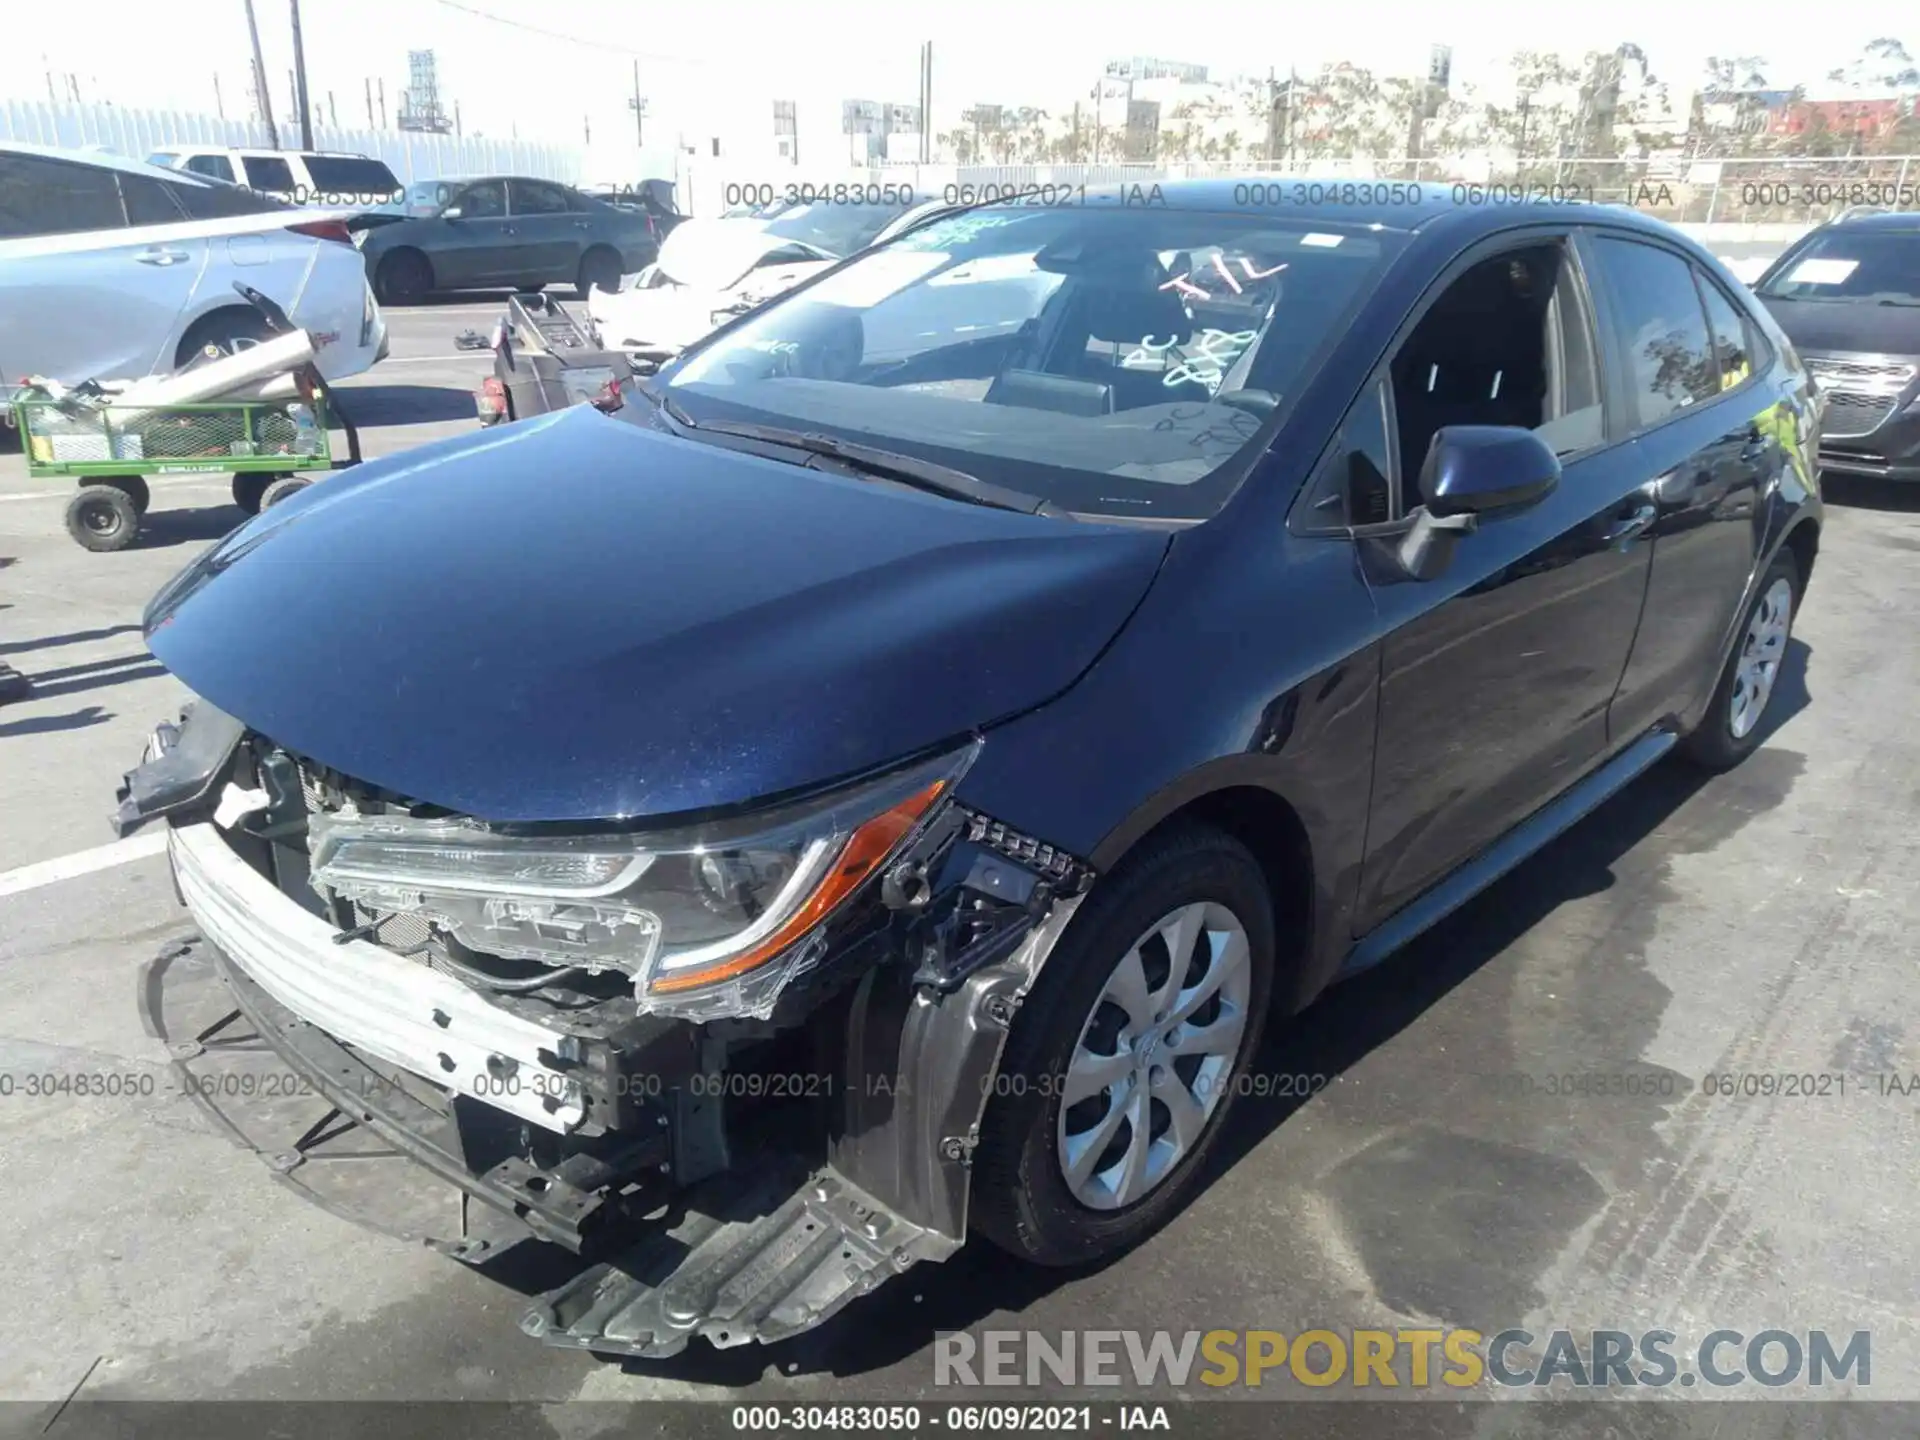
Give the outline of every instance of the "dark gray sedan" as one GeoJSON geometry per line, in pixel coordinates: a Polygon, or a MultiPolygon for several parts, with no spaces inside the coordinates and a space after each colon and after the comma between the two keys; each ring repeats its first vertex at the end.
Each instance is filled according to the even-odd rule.
{"type": "Polygon", "coordinates": [[[619,207],[554,182],[520,177],[488,177],[415,182],[397,203],[360,217],[351,225],[380,301],[403,305],[440,290],[501,287],[533,289],[551,283],[574,284],[583,296],[593,287],[616,289],[621,275],[644,267],[656,258],[659,240],[656,222],[643,210],[619,207]]]}

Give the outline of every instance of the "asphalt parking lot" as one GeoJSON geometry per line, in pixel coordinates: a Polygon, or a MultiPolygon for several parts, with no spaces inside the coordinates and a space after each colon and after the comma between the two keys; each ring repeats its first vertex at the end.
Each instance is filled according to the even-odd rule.
{"type": "MultiPolygon", "coordinates": [[[[188,928],[159,858],[142,838],[102,855],[114,783],[183,692],[144,651],[138,615],[157,585],[239,520],[222,478],[157,483],[147,538],[120,555],[84,553],[61,530],[62,483],[27,481],[18,452],[0,453],[0,656],[35,678],[37,697],[0,711],[0,1073],[152,1075],[144,1097],[1,1097],[0,1398],[56,1405],[75,1391],[99,1399],[651,1399],[750,1395],[793,1401],[902,1399],[929,1393],[936,1331],[993,1328],[1336,1329],[1422,1325],[1756,1331],[1772,1327],[1872,1333],[1871,1399],[1920,1399],[1919,1021],[1913,1009],[1920,754],[1910,718],[1920,711],[1920,495],[1835,489],[1819,562],[1764,747],[1736,772],[1707,782],[1662,766],[1435,933],[1271,1036],[1261,1072],[1329,1077],[1307,1102],[1251,1094],[1238,1108],[1216,1177],[1193,1206],[1148,1245],[1092,1273],[1026,1273],[978,1241],[949,1263],[909,1272],[820,1329],[777,1349],[693,1350],[674,1362],[623,1365],[543,1347],[516,1329],[525,1296],[565,1276],[553,1257],[528,1256],[485,1274],[356,1228],[301,1201],[171,1089],[165,1047],[143,1030],[135,992],[140,966],[188,928]],[[1844,1075],[1815,1095],[1725,1096],[1708,1076],[1844,1075]],[[1557,1076],[1618,1076],[1636,1084],[1562,1087],[1557,1076]]],[[[390,312],[392,358],[346,390],[374,455],[467,431],[487,355],[454,350],[455,332],[489,327],[498,305],[469,302],[390,312]]]]}

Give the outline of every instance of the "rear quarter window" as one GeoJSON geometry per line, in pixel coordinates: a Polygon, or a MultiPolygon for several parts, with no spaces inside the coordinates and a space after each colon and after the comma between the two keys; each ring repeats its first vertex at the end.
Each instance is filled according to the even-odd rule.
{"type": "Polygon", "coordinates": [[[378,204],[393,200],[403,188],[388,166],[379,160],[363,157],[307,156],[305,164],[315,199],[327,204],[346,203],[378,204]]]}
{"type": "Polygon", "coordinates": [[[182,180],[178,183],[162,182],[190,220],[208,220],[280,212],[289,209],[285,204],[268,197],[237,187],[182,180]]]}
{"type": "Polygon", "coordinates": [[[187,217],[183,207],[178,204],[172,193],[179,187],[157,178],[122,172],[119,178],[128,223],[133,226],[178,224],[187,217]]]}

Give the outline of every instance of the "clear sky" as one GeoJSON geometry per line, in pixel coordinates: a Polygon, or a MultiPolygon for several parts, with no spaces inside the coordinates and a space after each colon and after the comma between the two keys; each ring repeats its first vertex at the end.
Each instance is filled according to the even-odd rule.
{"type": "MultiPolygon", "coordinates": [[[[323,111],[330,90],[342,125],[366,123],[365,80],[384,79],[390,115],[397,106],[410,47],[436,50],[443,101],[458,100],[469,133],[576,142],[584,124],[629,126],[633,60],[658,117],[760,96],[826,104],[853,97],[913,102],[920,42],[934,42],[937,124],[974,101],[1055,105],[1088,91],[1107,59],[1146,53],[1246,73],[1346,58],[1386,74],[1423,73],[1431,44],[1453,45],[1455,80],[1483,84],[1506,72],[1506,56],[1519,47],[1578,53],[1631,40],[1648,53],[1656,76],[1693,87],[1709,53],[1761,55],[1771,83],[1817,82],[1881,34],[1920,44],[1920,21],[1890,2],[1839,8],[1809,25],[1803,8],[1765,2],[1738,7],[1642,0],[1581,4],[1486,0],[1451,6],[1395,0],[1340,0],[1319,4],[1234,0],[1175,5],[1064,0],[976,0],[938,5],[902,0],[664,0],[562,4],[537,0],[304,0],[302,20],[312,96],[323,111]],[[573,43],[534,31],[564,31],[573,43]]],[[[216,75],[228,116],[246,115],[249,58],[242,0],[83,0],[84,23],[13,25],[0,60],[0,98],[46,98],[45,70],[77,74],[84,96],[129,105],[213,110],[216,75]]],[[[277,116],[284,118],[291,53],[288,0],[255,0],[277,116]]]]}

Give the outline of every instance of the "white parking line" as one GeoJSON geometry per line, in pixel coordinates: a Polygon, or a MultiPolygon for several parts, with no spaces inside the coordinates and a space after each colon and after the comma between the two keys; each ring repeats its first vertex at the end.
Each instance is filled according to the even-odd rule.
{"type": "Polygon", "coordinates": [[[99,847],[0,873],[0,896],[12,895],[161,854],[166,848],[166,835],[163,829],[146,834],[133,836],[99,847]]]}

